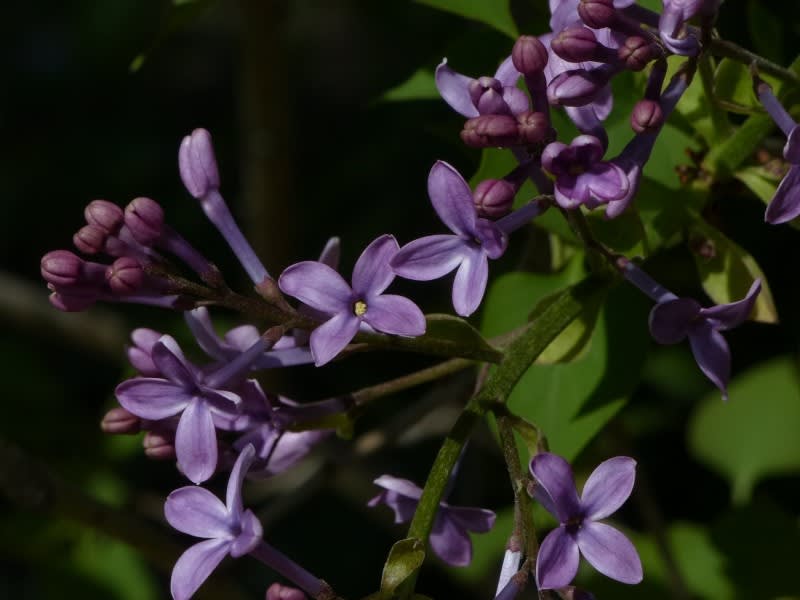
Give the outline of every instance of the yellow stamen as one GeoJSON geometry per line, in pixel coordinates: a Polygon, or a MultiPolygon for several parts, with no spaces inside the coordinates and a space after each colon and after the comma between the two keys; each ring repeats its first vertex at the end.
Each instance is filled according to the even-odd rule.
{"type": "Polygon", "coordinates": [[[365,302],[359,300],[354,303],[353,309],[355,316],[363,316],[367,311],[367,306],[365,302]]]}

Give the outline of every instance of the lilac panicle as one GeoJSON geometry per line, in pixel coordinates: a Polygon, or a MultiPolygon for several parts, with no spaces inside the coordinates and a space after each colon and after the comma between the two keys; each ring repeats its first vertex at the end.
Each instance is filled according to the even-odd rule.
{"type": "Polygon", "coordinates": [[[167,498],[164,509],[166,519],[173,528],[190,535],[207,539],[192,546],[181,555],[173,569],[171,579],[171,592],[174,600],[186,600],[191,597],[225,557],[229,554],[235,558],[248,554],[258,546],[262,537],[262,526],[251,510],[243,508],[241,490],[243,482],[254,456],[254,449],[249,445],[243,449],[232,469],[228,484],[225,504],[206,489],[193,486],[184,487],[174,491],[167,498]]]}
{"type": "Polygon", "coordinates": [[[488,278],[488,258],[498,259],[507,247],[507,236],[495,223],[478,217],[474,206],[472,192],[463,177],[449,164],[439,161],[431,169],[428,180],[428,193],[434,208],[441,220],[454,234],[423,237],[407,244],[393,257],[390,263],[395,273],[407,279],[426,281],[436,279],[458,268],[453,287],[452,298],[455,311],[462,316],[468,316],[478,308],[484,294],[488,278]]]}
{"type": "MultiPolygon", "coordinates": [[[[466,566],[472,561],[472,547],[469,532],[484,533],[491,529],[495,520],[495,513],[486,509],[467,507],[454,507],[441,501],[430,537],[431,546],[436,554],[447,563],[453,566],[466,566]]],[[[422,493],[421,489],[411,481],[384,474],[373,482],[384,490],[368,502],[368,506],[374,507],[382,503],[390,507],[395,512],[395,523],[403,523],[411,520],[422,493]]]]}
{"type": "Polygon", "coordinates": [[[548,534],[542,542],[537,558],[536,577],[540,589],[556,589],[566,587],[574,578],[578,569],[580,553],[599,572],[620,582],[634,584],[642,580],[642,567],[638,554],[629,540],[616,529],[599,521],[616,512],[629,496],[634,486],[636,461],[627,457],[614,457],[600,464],[592,473],[584,486],[582,496],[578,497],[571,468],[568,462],[558,455],[540,452],[531,460],[530,470],[536,482],[533,496],[560,522],[559,526],[548,534]]]}
{"type": "Polygon", "coordinates": [[[352,287],[332,268],[320,262],[304,261],[288,267],[279,278],[279,286],[283,292],[298,299],[306,305],[328,316],[327,320],[312,332],[310,338],[311,351],[317,366],[326,364],[342,351],[362,327],[383,333],[413,337],[422,335],[425,331],[425,318],[419,308],[411,301],[405,297],[383,293],[396,276],[388,265],[399,249],[396,239],[390,235],[383,235],[375,240],[362,252],[353,270],[352,287]]]}

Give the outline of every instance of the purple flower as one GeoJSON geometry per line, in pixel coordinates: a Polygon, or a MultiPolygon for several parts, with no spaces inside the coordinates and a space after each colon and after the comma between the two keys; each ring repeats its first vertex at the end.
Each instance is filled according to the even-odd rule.
{"type": "Polygon", "coordinates": [[[510,56],[501,63],[493,77],[482,77],[474,79],[456,72],[449,67],[445,58],[437,68],[435,74],[436,85],[443,99],[460,114],[468,118],[478,117],[479,115],[506,114],[516,115],[530,110],[530,103],[527,96],[516,85],[520,75],[514,66],[510,56]]]}
{"type": "MultiPolygon", "coordinates": [[[[491,529],[495,520],[495,513],[486,509],[467,507],[453,507],[442,501],[430,536],[431,546],[436,554],[447,563],[453,566],[466,566],[472,561],[472,547],[469,532],[484,533],[491,529]]],[[[384,474],[373,482],[385,491],[383,491],[368,502],[368,506],[373,507],[383,503],[390,507],[395,512],[395,523],[410,522],[423,491],[411,481],[384,474]]]]}
{"type": "Polygon", "coordinates": [[[468,316],[478,308],[484,294],[488,278],[488,258],[498,259],[507,247],[507,236],[501,228],[491,221],[478,217],[469,186],[457,171],[446,162],[438,161],[430,171],[428,182],[428,193],[436,213],[453,234],[427,236],[408,243],[391,259],[391,266],[398,275],[408,279],[424,281],[436,279],[458,268],[453,287],[452,296],[454,308],[459,315],[468,316]]]}
{"type": "Polygon", "coordinates": [[[568,146],[560,142],[553,142],[546,147],[542,156],[542,164],[544,169],[556,177],[555,184],[555,199],[562,208],[574,209],[582,204],[591,208],[624,198],[628,192],[629,183],[625,172],[614,163],[601,161],[604,151],[603,143],[597,138],[590,135],[580,135],[568,146]]]}
{"type": "Polygon", "coordinates": [[[787,141],[783,150],[783,156],[791,165],[788,172],[780,183],[775,195],[766,209],[765,221],[771,224],[780,224],[791,220],[800,215],[800,132],[800,127],[775,97],[769,85],[757,79],[756,89],[759,99],[772,118],[787,137],[787,141]]]}
{"type": "Polygon", "coordinates": [[[279,278],[279,285],[282,291],[297,298],[305,304],[329,316],[328,320],[313,331],[310,338],[311,351],[316,365],[321,366],[333,359],[353,338],[363,326],[379,332],[407,336],[419,336],[425,332],[425,318],[419,308],[407,298],[383,293],[395,277],[388,263],[400,248],[392,235],[383,235],[375,240],[362,252],[353,270],[352,287],[332,268],[320,262],[304,261],[288,267],[279,278]]]}
{"type": "Polygon", "coordinates": [[[719,4],[719,0],[668,0],[663,0],[663,9],[658,26],[661,39],[666,47],[672,52],[679,55],[690,56],[696,55],[699,50],[699,42],[694,31],[689,29],[685,23],[700,12],[713,13],[719,4]]]}
{"type": "Polygon", "coordinates": [[[580,553],[599,572],[620,582],[634,584],[642,580],[642,566],[636,550],[629,540],[615,528],[598,521],[612,515],[628,498],[634,486],[636,461],[627,457],[615,457],[601,463],[592,473],[584,486],[582,496],[578,497],[571,468],[568,462],[559,456],[549,453],[540,453],[531,460],[530,470],[536,481],[534,496],[561,524],[546,536],[541,545],[537,559],[536,576],[540,589],[554,589],[566,586],[574,579],[578,569],[580,553]]]}
{"type": "Polygon", "coordinates": [[[262,526],[251,510],[243,508],[241,490],[244,478],[255,454],[252,446],[247,446],[242,451],[232,469],[228,483],[225,504],[206,489],[193,486],[184,487],[174,491],[167,498],[164,509],[166,519],[173,528],[190,535],[207,539],[192,546],[183,553],[174,566],[171,578],[171,592],[174,600],[185,600],[191,597],[223,559],[227,555],[237,558],[249,553],[262,541],[262,526]]]}
{"type": "Polygon", "coordinates": [[[248,431],[234,443],[234,448],[238,449],[252,444],[256,450],[256,461],[251,474],[251,478],[266,478],[283,472],[292,467],[305,457],[314,447],[333,433],[331,430],[284,431],[269,423],[264,423],[248,431]]]}

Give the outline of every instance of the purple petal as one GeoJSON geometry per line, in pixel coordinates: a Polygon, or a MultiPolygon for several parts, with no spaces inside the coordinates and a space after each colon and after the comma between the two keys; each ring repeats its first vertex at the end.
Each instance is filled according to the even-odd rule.
{"type": "Polygon", "coordinates": [[[232,557],[237,558],[249,553],[260,543],[263,537],[263,530],[260,522],[251,510],[247,509],[242,515],[240,519],[241,532],[233,541],[230,548],[230,553],[232,557]]]}
{"type": "Polygon", "coordinates": [[[176,563],[172,572],[170,588],[174,600],[188,600],[197,590],[226,556],[230,547],[230,541],[222,539],[211,539],[199,543],[192,546],[183,553],[176,563]]]}
{"type": "Polygon", "coordinates": [[[601,162],[594,165],[585,173],[580,177],[588,178],[588,186],[593,196],[604,203],[609,201],[623,199],[627,194],[629,185],[627,176],[623,170],[612,163],[605,162],[601,162]]]}
{"type": "Polygon", "coordinates": [[[234,464],[230,474],[226,492],[226,505],[231,517],[235,522],[240,520],[243,510],[242,497],[241,495],[243,482],[248,470],[254,459],[255,455],[254,445],[248,444],[241,451],[234,464]]]}
{"type": "Polygon", "coordinates": [[[488,279],[488,260],[486,254],[479,248],[470,248],[466,254],[455,276],[452,292],[452,300],[455,311],[461,316],[469,316],[478,308],[485,292],[488,279]]]}
{"type": "Polygon", "coordinates": [[[356,295],[363,296],[382,293],[394,279],[395,274],[389,265],[390,261],[399,250],[399,245],[393,236],[384,234],[368,245],[362,253],[355,264],[352,277],[353,291],[356,295]]]}
{"type": "Polygon", "coordinates": [[[727,385],[730,377],[731,361],[729,347],[722,334],[715,330],[707,322],[702,322],[695,325],[689,332],[690,345],[697,364],[706,376],[721,390],[723,399],[727,400],[727,385]]]}
{"type": "Polygon", "coordinates": [[[396,524],[410,521],[416,509],[422,490],[411,481],[384,474],[373,482],[386,490],[369,500],[367,505],[371,507],[384,503],[394,511],[396,524]]]}
{"type": "Polygon", "coordinates": [[[579,205],[587,203],[590,199],[590,190],[587,184],[589,180],[584,177],[568,174],[558,176],[555,185],[555,198],[558,204],[563,208],[570,210],[577,208],[579,205]]]}
{"type": "Polygon", "coordinates": [[[390,262],[391,267],[398,275],[407,279],[426,281],[436,279],[445,275],[457,267],[462,261],[467,243],[456,235],[435,235],[424,237],[413,241],[403,246],[390,262]]]}
{"type": "Polygon", "coordinates": [[[200,307],[184,313],[185,319],[197,343],[204,352],[209,356],[218,360],[226,360],[228,357],[225,349],[222,344],[213,327],[208,309],[204,307],[200,307]]]}
{"type": "Polygon", "coordinates": [[[252,325],[242,325],[229,330],[224,336],[224,340],[228,346],[242,352],[252,347],[261,337],[257,328],[252,325]]]}
{"type": "Polygon", "coordinates": [[[714,306],[709,308],[700,309],[700,314],[711,324],[714,329],[721,330],[727,330],[735,327],[746,321],[751,312],[761,290],[761,279],[756,279],[752,284],[746,296],[741,300],[736,302],[714,306]]]}
{"type": "Polygon", "coordinates": [[[462,529],[479,533],[484,533],[490,531],[494,524],[496,519],[496,514],[492,511],[487,509],[468,507],[459,507],[447,506],[441,508],[442,512],[446,510],[450,518],[456,522],[462,529]]]}
{"type": "Polygon", "coordinates": [[[603,87],[590,105],[596,116],[600,121],[604,121],[610,114],[613,108],[613,97],[610,84],[603,87]]]}
{"type": "Polygon", "coordinates": [[[467,183],[459,173],[450,165],[442,161],[437,161],[431,169],[428,179],[428,193],[435,211],[445,225],[457,234],[471,238],[475,234],[476,209],[474,205],[472,193],[467,183]]]}
{"type": "Polygon", "coordinates": [[[193,396],[171,382],[158,378],[135,378],[122,382],[115,390],[115,394],[120,404],[128,411],[142,418],[156,421],[170,417],[179,413],[192,400],[193,396]]]}
{"type": "Polygon", "coordinates": [[[446,511],[440,509],[436,518],[429,538],[432,549],[443,561],[452,566],[459,567],[466,567],[472,560],[472,545],[469,535],[457,522],[450,518],[446,511]]]}
{"type": "Polygon", "coordinates": [[[364,315],[364,320],[376,330],[384,333],[415,337],[425,334],[426,324],[425,317],[417,305],[407,298],[396,295],[383,295],[367,299],[367,311],[364,315]]]}
{"type": "Polygon", "coordinates": [[[585,520],[598,520],[609,516],[619,509],[629,496],[633,488],[635,480],[636,461],[632,458],[620,456],[609,459],[601,463],[592,473],[584,485],[581,500],[585,520]]]}
{"type": "Polygon", "coordinates": [[[568,462],[560,456],[547,452],[538,454],[530,461],[530,470],[538,485],[542,487],[553,502],[554,514],[562,524],[574,519],[581,516],[581,508],[576,490],[572,471],[568,462]]]}
{"type": "Polygon", "coordinates": [[[320,311],[330,314],[350,309],[352,290],[341,275],[325,264],[312,261],[303,261],[287,268],[281,275],[278,282],[280,288],[283,292],[320,311]]]}
{"type": "Polygon", "coordinates": [[[455,110],[459,113],[468,118],[477,117],[479,114],[477,109],[472,102],[468,89],[469,84],[473,79],[453,71],[447,64],[447,59],[445,58],[435,71],[435,80],[436,86],[443,99],[455,110]]]}
{"type": "Polygon", "coordinates": [[[319,262],[327,265],[337,271],[340,259],[341,249],[340,239],[337,237],[331,237],[324,247],[319,257],[319,262]]]}
{"type": "Polygon", "coordinates": [[[198,484],[210,478],[214,473],[217,462],[217,442],[215,429],[211,413],[204,401],[196,398],[185,408],[177,427],[175,441],[176,454],[179,466],[186,477],[194,483],[198,484]]]}
{"type": "Polygon", "coordinates": [[[578,546],[574,539],[567,533],[565,527],[559,526],[545,537],[540,547],[536,564],[536,579],[540,589],[556,589],[566,586],[573,580],[577,573],[580,555],[578,546]]]}
{"type": "Polygon", "coordinates": [[[415,500],[420,500],[423,491],[413,482],[409,480],[388,475],[383,475],[374,480],[374,484],[387,490],[415,500]]]}
{"type": "Polygon", "coordinates": [[[206,538],[221,538],[227,536],[231,533],[231,522],[228,510],[224,504],[211,492],[203,488],[192,486],[187,486],[174,491],[167,497],[164,508],[164,512],[167,522],[175,529],[192,536],[206,538]]]}
{"type": "Polygon", "coordinates": [[[507,235],[493,222],[486,219],[479,218],[476,222],[476,237],[481,243],[481,247],[489,258],[496,259],[500,257],[505,251],[507,247],[508,241],[507,235]]]}
{"type": "Polygon", "coordinates": [[[265,476],[269,476],[281,473],[289,469],[305,457],[320,442],[332,434],[332,430],[316,430],[312,431],[294,432],[288,431],[283,433],[277,441],[268,462],[258,474],[265,476]]]}
{"type": "Polygon", "coordinates": [[[787,137],[787,141],[784,147],[783,154],[785,160],[794,165],[800,164],[800,125],[794,124],[787,137]]]}
{"type": "Polygon", "coordinates": [[[649,328],[652,336],[659,344],[676,344],[685,338],[693,322],[700,314],[701,306],[691,298],[679,298],[674,300],[670,300],[656,304],[650,312],[649,321],[649,328]]]}
{"type": "Polygon", "coordinates": [[[315,329],[310,335],[310,347],[316,366],[322,366],[330,361],[343,350],[358,332],[360,321],[348,306],[347,310],[334,315],[330,320],[315,329]]]}
{"type": "Polygon", "coordinates": [[[641,582],[643,575],[641,562],[634,546],[624,535],[614,528],[606,524],[594,522],[586,522],[577,532],[577,544],[586,560],[599,572],[622,583],[633,584],[641,582]]]}
{"type": "Polygon", "coordinates": [[[504,87],[503,89],[502,98],[512,114],[517,115],[530,110],[531,108],[529,98],[523,91],[516,87],[504,87]]]}
{"type": "Polygon", "coordinates": [[[562,168],[561,162],[558,159],[567,147],[565,143],[555,141],[557,142],[552,142],[546,146],[542,154],[541,159],[542,167],[547,171],[555,175],[563,175],[568,173],[568,171],[562,168]]]}
{"type": "Polygon", "coordinates": [[[176,341],[170,335],[163,335],[153,347],[151,355],[154,363],[159,369],[165,378],[187,389],[192,389],[196,387],[196,379],[193,374],[191,365],[188,363],[176,341]]]}
{"type": "Polygon", "coordinates": [[[781,182],[776,191],[776,193],[766,210],[765,215],[765,221],[771,224],[779,224],[790,221],[800,215],[800,166],[794,164],[781,182]]]}
{"type": "Polygon", "coordinates": [[[500,82],[504,88],[515,88],[518,81],[521,75],[514,65],[511,54],[499,65],[494,77],[494,78],[500,82]]]}

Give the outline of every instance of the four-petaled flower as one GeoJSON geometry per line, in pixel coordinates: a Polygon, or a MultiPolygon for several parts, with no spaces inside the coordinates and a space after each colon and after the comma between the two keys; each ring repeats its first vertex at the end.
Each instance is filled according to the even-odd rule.
{"type": "Polygon", "coordinates": [[[403,246],[390,263],[396,274],[408,279],[426,281],[436,279],[445,275],[458,267],[452,291],[452,299],[455,310],[459,315],[468,316],[476,310],[482,300],[488,280],[488,258],[498,259],[507,247],[507,236],[494,222],[478,217],[469,186],[460,174],[450,165],[438,160],[431,170],[428,180],[428,193],[435,211],[444,224],[454,233],[422,237],[403,246]]]}
{"type": "Polygon", "coordinates": [[[352,287],[333,269],[325,264],[313,261],[304,261],[288,267],[279,278],[279,285],[282,291],[295,297],[308,306],[330,316],[328,320],[313,331],[310,337],[310,347],[316,365],[320,366],[332,360],[353,338],[361,327],[385,333],[413,337],[423,335],[426,325],[424,315],[412,301],[402,296],[383,294],[396,275],[388,265],[400,247],[392,235],[383,235],[375,240],[366,248],[358,259],[353,270],[352,287]]]}
{"type": "Polygon", "coordinates": [[[241,492],[242,483],[255,454],[252,446],[246,446],[239,455],[232,469],[228,483],[225,504],[208,490],[199,487],[187,486],[174,491],[167,498],[164,509],[166,519],[173,528],[190,535],[207,539],[192,546],[183,553],[174,566],[171,579],[171,590],[174,600],[185,600],[191,597],[228,553],[235,558],[248,554],[262,541],[262,526],[251,510],[243,508],[241,492]]]}
{"type": "Polygon", "coordinates": [[[627,500],[634,486],[636,461],[627,457],[615,457],[601,463],[590,475],[579,499],[569,463],[561,457],[550,453],[539,453],[531,460],[530,470],[535,480],[534,496],[561,524],[546,536],[541,545],[537,559],[536,576],[540,589],[554,589],[566,586],[573,580],[578,570],[580,553],[599,572],[620,582],[631,584],[639,583],[643,576],[640,559],[632,543],[616,529],[598,521],[611,515],[627,500]]]}

